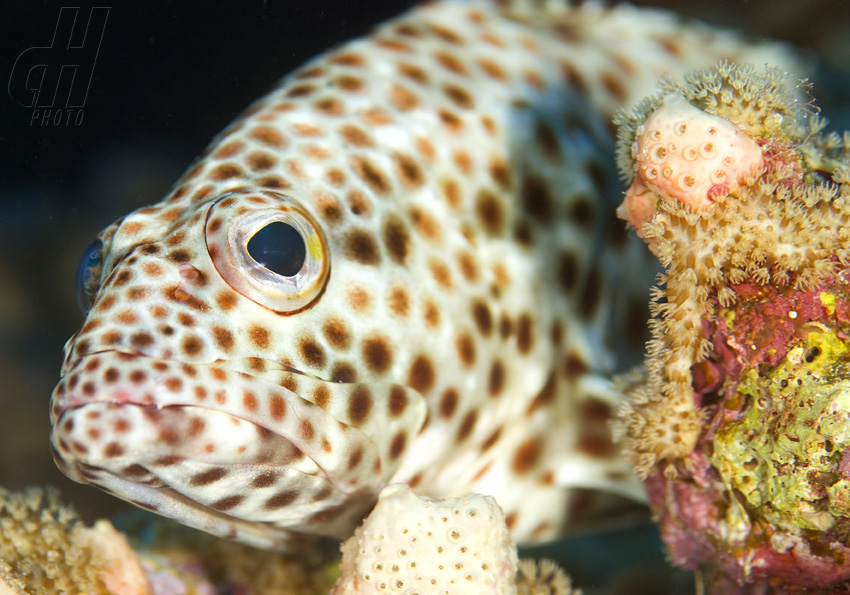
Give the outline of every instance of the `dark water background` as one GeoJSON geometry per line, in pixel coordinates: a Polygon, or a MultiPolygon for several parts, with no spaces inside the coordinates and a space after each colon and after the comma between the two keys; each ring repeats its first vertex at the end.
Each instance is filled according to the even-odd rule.
{"type": "MultiPolygon", "coordinates": [[[[54,468],[47,446],[49,395],[58,377],[63,342],[78,328],[82,319],[74,302],[73,279],[78,257],[97,232],[112,221],[143,204],[156,203],[204,145],[251,101],[266,91],[279,77],[336,43],[364,34],[373,25],[414,4],[408,1],[254,0],[247,2],[112,2],[80,125],[43,125],[41,120],[32,121],[32,110],[15,104],[7,92],[0,92],[0,486],[12,489],[48,484],[58,486],[88,519],[110,514],[124,505],[99,491],[72,483],[54,468]]],[[[637,2],[637,4],[663,6],[722,26],[740,29],[752,38],[771,37],[794,43],[819,63],[813,91],[834,129],[850,128],[850,1],[679,1],[637,2]]],[[[15,60],[26,48],[50,45],[63,1],[5,3],[0,11],[0,78],[7,87],[15,60]]],[[[582,542],[581,557],[615,559],[615,547],[608,541],[582,542]]],[[[653,543],[650,537],[628,533],[618,536],[623,545],[622,559],[629,559],[629,543],[653,543]]],[[[81,17],[87,18],[93,2],[79,2],[81,17]]]]}

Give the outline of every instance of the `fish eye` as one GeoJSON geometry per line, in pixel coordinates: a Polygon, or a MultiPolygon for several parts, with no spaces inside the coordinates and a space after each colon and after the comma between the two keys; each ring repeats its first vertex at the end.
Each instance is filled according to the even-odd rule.
{"type": "Polygon", "coordinates": [[[292,277],[300,271],[306,262],[307,256],[306,246],[300,233],[294,226],[282,221],[273,221],[256,232],[249,240],[246,247],[249,256],[262,266],[279,275],[286,277],[292,277]]]}
{"type": "Polygon", "coordinates": [[[95,239],[85,250],[78,265],[75,280],[75,290],[77,303],[83,315],[87,314],[93,304],[100,282],[103,264],[103,242],[99,239],[95,239]]]}
{"type": "Polygon", "coordinates": [[[319,227],[309,213],[290,197],[272,191],[234,191],[221,197],[208,211],[205,232],[208,251],[218,272],[228,285],[242,295],[265,307],[280,313],[291,314],[308,306],[321,294],[329,274],[329,262],[326,243],[319,227]]]}

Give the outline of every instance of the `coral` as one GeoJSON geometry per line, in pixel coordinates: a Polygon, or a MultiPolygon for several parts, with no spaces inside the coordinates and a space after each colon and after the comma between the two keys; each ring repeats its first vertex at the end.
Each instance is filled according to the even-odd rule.
{"type": "Polygon", "coordinates": [[[687,77],[685,84],[666,80],[659,95],[643,102],[632,116],[621,115],[620,164],[635,177],[619,214],[631,222],[666,269],[654,294],[646,378],[628,380],[629,401],[620,411],[616,434],[646,486],[652,508],[674,563],[685,568],[705,570],[714,593],[834,592],[850,587],[850,390],[850,272],[847,247],[850,236],[850,153],[837,135],[821,136],[822,123],[794,98],[790,79],[770,70],[761,75],[752,68],[723,64],[687,77]],[[725,170],[715,160],[709,168],[685,157],[682,142],[666,142],[677,130],[696,133],[689,146],[713,139],[713,149],[733,157],[725,170]],[[723,192],[710,188],[725,173],[723,192]],[[693,183],[682,184],[683,176],[693,176],[693,183]]]}
{"type": "Polygon", "coordinates": [[[200,595],[203,591],[199,581],[204,580],[217,587],[216,592],[256,594],[300,595],[306,593],[327,593],[338,577],[339,556],[332,544],[325,550],[318,544],[304,548],[297,555],[261,550],[201,533],[162,519],[152,520],[145,516],[143,524],[129,528],[132,534],[147,537],[136,544],[142,556],[151,584],[156,579],[194,585],[200,595]]]}
{"type": "Polygon", "coordinates": [[[537,561],[529,559],[521,559],[517,569],[517,595],[581,595],[581,590],[573,589],[571,579],[554,561],[544,559],[537,561]]]}
{"type": "Polygon", "coordinates": [[[847,358],[848,347],[832,332],[812,331],[807,336],[808,346],[799,345],[790,350],[779,366],[760,377],[755,369],[749,368],[738,384],[736,404],[740,404],[739,419],[730,419],[715,431],[710,461],[725,483],[742,495],[746,504],[768,522],[787,530],[799,529],[825,531],[835,526],[837,517],[850,517],[850,503],[847,499],[850,469],[840,470],[845,452],[850,453],[850,381],[847,358]]]}
{"type": "Polygon", "coordinates": [[[669,93],[663,97],[663,102],[639,128],[636,135],[634,156],[636,176],[617,214],[640,231],[642,224],[650,221],[655,213],[654,197],[671,202],[677,201],[696,210],[710,208],[716,198],[734,191],[740,184],[762,161],[762,150],[758,143],[730,121],[699,109],[688,103],[680,93],[669,93]],[[636,216],[635,203],[642,203],[650,197],[654,200],[640,209],[640,216],[636,216]]]}
{"type": "Polygon", "coordinates": [[[406,584],[412,593],[475,592],[526,595],[580,595],[564,572],[553,561],[518,561],[501,509],[491,497],[477,496],[439,501],[417,498],[405,484],[394,484],[383,491],[375,511],[343,547],[342,577],[338,576],[339,558],[325,553],[319,545],[307,548],[298,556],[265,551],[218,539],[160,520],[130,523],[134,549],[108,521],[102,520],[87,528],[71,508],[60,503],[57,491],[34,489],[18,494],[0,491],[0,595],[99,594],[122,595],[212,595],[218,592],[246,594],[285,594],[326,593],[337,581],[333,594],[373,592],[383,587],[406,584]]]}
{"type": "Polygon", "coordinates": [[[805,111],[794,97],[794,86],[785,75],[767,69],[762,75],[752,67],[724,64],[690,75],[683,83],[665,79],[659,94],[642,102],[631,115],[619,114],[619,164],[633,184],[619,214],[639,226],[638,232],[666,269],[652,298],[647,384],[635,390],[616,431],[639,474],[645,477],[661,462],[688,456],[699,438],[704,416],[695,402],[691,368],[706,358],[712,346],[702,333],[702,322],[712,318],[710,297],[727,306],[737,298],[732,286],[744,282],[806,288],[816,284],[847,258],[845,225],[848,221],[847,187],[841,185],[843,149],[836,137],[818,138],[820,124],[815,117],[804,123],[805,111]],[[721,161],[700,155],[708,143],[721,161]],[[687,141],[660,145],[661,140],[674,139],[679,131],[687,141]],[[759,146],[758,160],[752,145],[759,146]]]}
{"type": "Polygon", "coordinates": [[[317,548],[308,548],[298,557],[262,551],[194,532],[165,521],[133,526],[131,533],[137,536],[132,544],[106,520],[99,520],[91,527],[85,527],[71,507],[61,504],[56,490],[32,489],[22,493],[10,493],[0,489],[0,594],[50,595],[99,594],[122,595],[212,595],[219,592],[238,593],[243,595],[272,593],[281,594],[326,593],[335,582],[337,561],[324,554],[317,548]],[[140,535],[148,535],[143,544],[140,535]]]}
{"type": "Polygon", "coordinates": [[[375,593],[391,590],[412,594],[439,593],[543,595],[579,595],[572,588],[570,578],[550,560],[518,562],[516,548],[511,540],[503,513],[492,497],[478,495],[442,500],[419,498],[406,484],[390,484],[381,493],[376,507],[351,538],[342,545],[341,575],[331,595],[375,593]]]}
{"type": "Polygon", "coordinates": [[[376,507],[351,538],[343,544],[342,574],[332,594],[375,593],[390,589],[414,593],[438,593],[462,591],[466,593],[516,593],[517,554],[501,510],[492,497],[476,495],[439,501],[417,497],[406,484],[392,484],[382,490],[376,507]]]}
{"type": "Polygon", "coordinates": [[[154,595],[214,595],[218,592],[213,584],[203,576],[203,567],[198,565],[190,565],[181,564],[163,557],[148,553],[144,553],[139,556],[141,564],[154,595]]]}
{"type": "Polygon", "coordinates": [[[85,527],[71,508],[60,503],[58,493],[52,490],[31,489],[22,493],[10,493],[0,488],[0,571],[7,586],[15,593],[46,594],[96,594],[100,593],[144,595],[151,592],[141,568],[125,539],[106,521],[100,521],[92,528],[85,527]]]}
{"type": "Polygon", "coordinates": [[[650,474],[645,484],[665,541],[676,564],[689,569],[706,568],[718,593],[727,592],[731,585],[770,583],[785,591],[800,586],[834,589],[850,580],[850,501],[847,494],[850,481],[850,306],[845,267],[838,267],[834,275],[808,290],[747,283],[733,286],[738,299],[726,308],[713,301],[717,318],[704,324],[703,332],[713,345],[711,355],[694,368],[694,392],[706,415],[704,430],[693,452],[678,465],[675,478],[659,467],[650,474]]]}

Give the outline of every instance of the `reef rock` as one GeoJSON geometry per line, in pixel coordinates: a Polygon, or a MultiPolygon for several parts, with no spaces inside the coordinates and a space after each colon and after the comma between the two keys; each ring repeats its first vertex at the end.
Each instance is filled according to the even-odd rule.
{"type": "Polygon", "coordinates": [[[629,402],[619,412],[617,436],[648,489],[650,502],[674,563],[687,569],[706,569],[710,585],[718,593],[793,592],[803,588],[833,592],[850,586],[850,354],[850,242],[850,158],[845,139],[820,133],[823,125],[805,96],[806,86],[777,71],[725,64],[689,76],[684,83],[665,80],[660,94],[644,101],[629,115],[620,115],[619,165],[632,184],[618,213],[637,229],[666,269],[653,295],[646,378],[631,381],[629,402]]]}

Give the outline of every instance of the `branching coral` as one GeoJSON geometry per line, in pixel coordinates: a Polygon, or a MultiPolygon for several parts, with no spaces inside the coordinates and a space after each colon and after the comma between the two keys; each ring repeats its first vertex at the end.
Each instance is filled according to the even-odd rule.
{"type": "Polygon", "coordinates": [[[838,135],[821,136],[822,122],[794,98],[795,85],[778,72],[723,64],[688,77],[685,82],[663,81],[661,94],[643,102],[631,116],[621,115],[619,162],[632,184],[618,213],[633,225],[666,269],[653,295],[646,379],[631,384],[629,401],[619,413],[617,436],[646,485],[651,503],[674,562],[686,568],[706,567],[716,592],[751,583],[785,592],[804,587],[831,589],[847,586],[850,574],[850,432],[850,269],[848,261],[850,210],[850,152],[838,135]]]}

